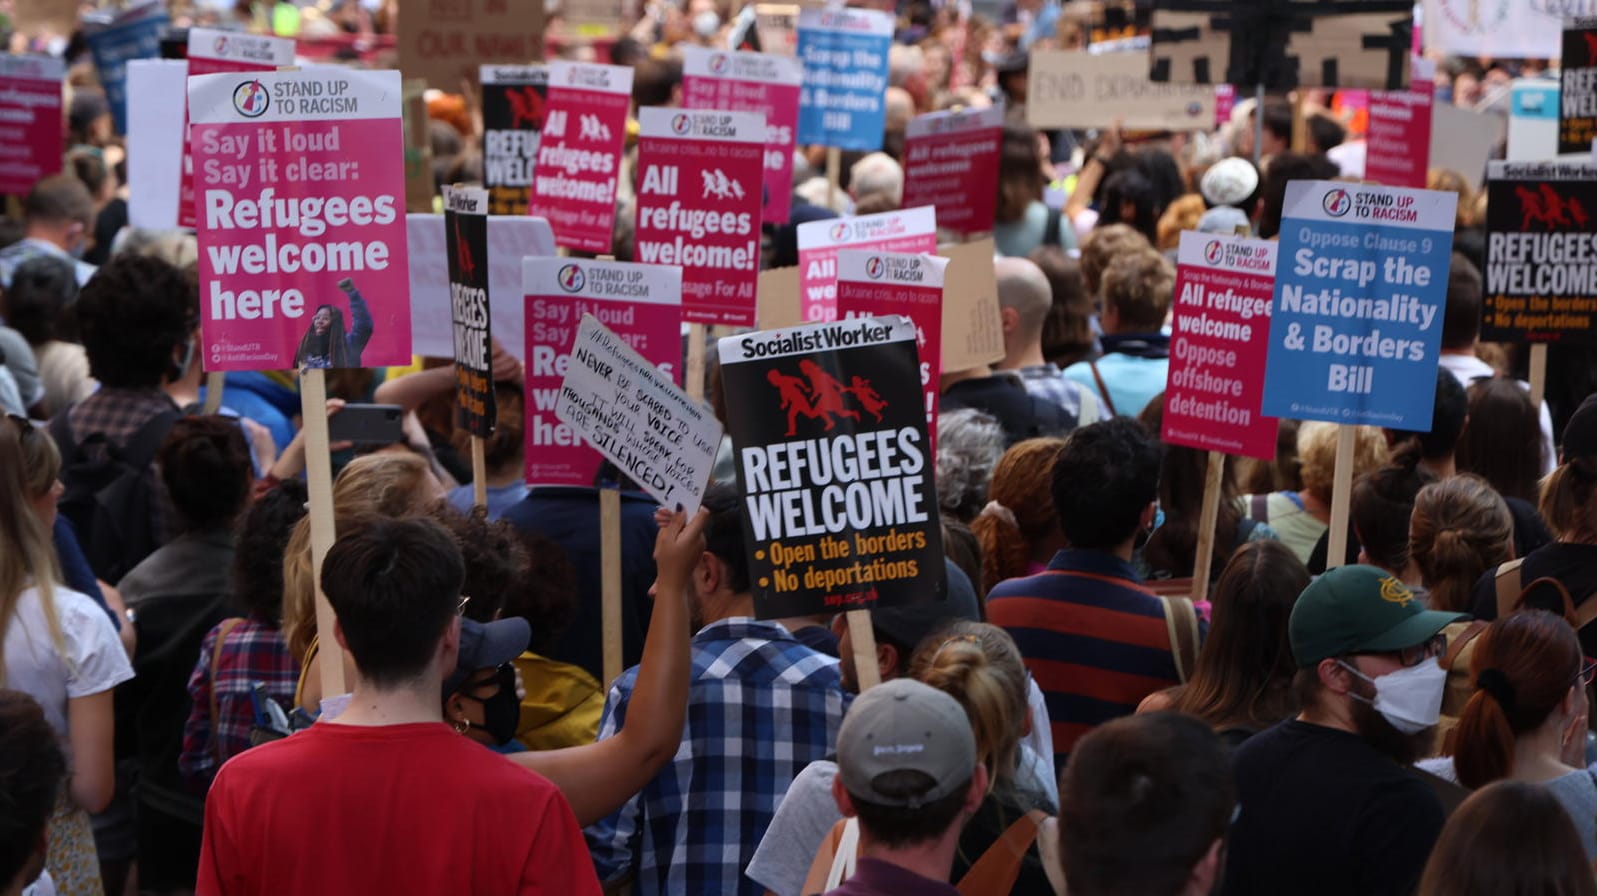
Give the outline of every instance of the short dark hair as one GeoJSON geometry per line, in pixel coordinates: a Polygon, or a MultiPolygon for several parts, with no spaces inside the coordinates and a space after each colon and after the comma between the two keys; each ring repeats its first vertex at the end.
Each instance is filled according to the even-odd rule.
{"type": "Polygon", "coordinates": [[[726,483],[714,483],[707,488],[700,504],[711,513],[705,529],[706,549],[728,566],[730,577],[729,588],[735,595],[750,591],[751,582],[743,529],[742,504],[734,487],[726,483]]]}
{"type": "Polygon", "coordinates": [[[73,174],[58,174],[36,182],[23,201],[23,214],[26,221],[57,224],[66,223],[80,223],[91,227],[96,214],[94,200],[87,187],[73,174]]]}
{"type": "Polygon", "coordinates": [[[1259,193],[1262,205],[1258,221],[1258,236],[1268,239],[1279,235],[1287,183],[1296,180],[1327,180],[1340,176],[1340,169],[1324,155],[1309,155],[1293,152],[1285,152],[1275,155],[1264,172],[1259,193]]]}
{"type": "Polygon", "coordinates": [[[233,559],[232,582],[234,598],[243,610],[259,620],[276,627],[281,623],[283,596],[283,561],[294,526],[306,513],[307,489],[302,480],[290,479],[282,481],[259,497],[251,504],[242,521],[233,559]]]}
{"type": "Polygon", "coordinates": [[[1069,870],[1071,896],[1173,896],[1183,891],[1194,867],[1226,832],[1235,805],[1233,776],[1225,748],[1209,726],[1191,716],[1162,712],[1121,717],[1099,726],[1076,743],[1060,783],[1059,837],[1064,864],[1069,870]]]}
{"type": "Polygon", "coordinates": [[[55,807],[58,790],[66,773],[66,761],[54,731],[38,702],[27,694],[16,690],[0,689],[0,794],[5,794],[5,810],[0,812],[0,885],[15,883],[39,844],[55,807]]]}
{"type": "Polygon", "coordinates": [[[176,421],[157,455],[158,466],[184,532],[215,530],[229,527],[246,506],[253,486],[253,469],[249,449],[237,420],[210,415],[186,417],[176,421]]]}
{"type": "MultiPolygon", "coordinates": [[[[1437,479],[1434,475],[1419,467],[1420,453],[1418,445],[1410,444],[1398,452],[1391,464],[1358,477],[1352,485],[1350,500],[1350,520],[1357,534],[1358,543],[1371,564],[1400,573],[1408,564],[1409,552],[1410,519],[1416,498],[1421,489],[1437,479]]],[[[1443,368],[1440,372],[1451,379],[1451,374],[1443,368]]]]}
{"type": "Polygon", "coordinates": [[[1307,117],[1306,124],[1309,140],[1316,150],[1322,153],[1342,144],[1346,138],[1347,130],[1331,116],[1323,113],[1317,113],[1307,117]]]}
{"type": "Polygon", "coordinates": [[[1291,104],[1283,101],[1270,101],[1263,104],[1262,126],[1264,130],[1279,139],[1285,141],[1291,141],[1294,121],[1294,114],[1291,104]]]}
{"type": "Polygon", "coordinates": [[[322,588],[337,617],[360,675],[379,688],[413,681],[425,672],[443,635],[454,619],[464,576],[463,558],[452,534],[436,521],[421,518],[393,519],[375,517],[353,522],[327,552],[321,571],[322,588]]]}
{"type": "MultiPolygon", "coordinates": [[[[903,848],[927,842],[940,836],[957,820],[969,791],[969,778],[941,799],[915,808],[879,805],[849,794],[861,827],[873,840],[888,848],[903,848]]],[[[926,793],[938,783],[928,774],[914,769],[900,769],[880,774],[870,784],[884,795],[909,797],[926,793]]]]}
{"type": "Polygon", "coordinates": [[[92,375],[105,386],[115,388],[153,388],[160,385],[173,367],[172,351],[189,337],[195,325],[197,307],[193,286],[178,268],[153,256],[117,256],[95,274],[83,288],[78,304],[78,317],[92,375]]]}
{"type": "Polygon", "coordinates": [[[1160,446],[1135,419],[1120,417],[1090,425],[1072,432],[1053,467],[1052,495],[1063,533],[1073,548],[1109,551],[1135,534],[1143,509],[1156,499],[1161,458],[1160,446]]]}
{"type": "Polygon", "coordinates": [[[579,601],[576,570],[560,544],[538,533],[518,529],[516,533],[528,560],[523,579],[505,595],[502,616],[518,616],[529,623],[532,633],[532,650],[543,654],[567,628],[576,614],[579,601]]]}
{"type": "Polygon", "coordinates": [[[1441,346],[1445,349],[1470,349],[1478,339],[1482,323],[1483,303],[1483,280],[1479,269],[1464,255],[1455,251],[1451,257],[1442,325],[1441,346]]]}
{"type": "Polygon", "coordinates": [[[429,515],[452,533],[461,552],[466,569],[461,592],[471,597],[464,610],[464,615],[476,621],[486,623],[498,618],[509,594],[523,585],[530,560],[515,527],[503,520],[489,521],[484,507],[463,512],[446,503],[433,505],[429,515]]]}
{"type": "Polygon", "coordinates": [[[74,266],[67,259],[45,253],[28,259],[14,269],[10,285],[4,292],[3,303],[6,324],[19,332],[31,346],[37,347],[53,340],[75,341],[79,338],[74,307],[80,294],[74,266]]]}
{"type": "Polygon", "coordinates": [[[1417,442],[1422,460],[1450,457],[1455,451],[1466,424],[1469,401],[1464,386],[1449,369],[1442,367],[1437,369],[1431,426],[1428,432],[1391,430],[1394,444],[1413,439],[1417,442]]]}

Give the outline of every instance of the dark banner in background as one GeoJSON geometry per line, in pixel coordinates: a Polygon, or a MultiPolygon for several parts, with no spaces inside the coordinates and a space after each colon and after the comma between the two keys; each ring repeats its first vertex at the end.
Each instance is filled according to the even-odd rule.
{"type": "Polygon", "coordinates": [[[534,162],[544,121],[547,90],[547,68],[543,66],[482,66],[481,73],[482,107],[484,133],[482,150],[483,180],[489,195],[489,213],[499,215],[527,215],[534,162]]]}
{"type": "Polygon", "coordinates": [[[473,436],[486,437],[493,432],[496,420],[492,367],[487,236],[487,191],[481,188],[446,188],[445,199],[445,224],[456,380],[457,421],[473,436]]]}
{"type": "Polygon", "coordinates": [[[1597,314],[1597,188],[1597,164],[1583,160],[1551,162],[1492,162],[1489,170],[1485,280],[1481,338],[1487,341],[1522,342],[1592,341],[1597,314]]]}

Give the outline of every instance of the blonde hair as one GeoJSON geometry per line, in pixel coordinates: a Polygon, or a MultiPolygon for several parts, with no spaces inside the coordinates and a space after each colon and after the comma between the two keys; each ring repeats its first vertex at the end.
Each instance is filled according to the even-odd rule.
{"type": "Polygon", "coordinates": [[[1158,243],[1157,248],[1162,251],[1176,250],[1179,246],[1181,232],[1185,230],[1196,230],[1206,209],[1202,195],[1190,193],[1174,199],[1159,218],[1156,231],[1158,243]]]}
{"type": "Polygon", "coordinates": [[[924,641],[912,659],[909,676],[952,696],[965,709],[973,728],[979,760],[991,771],[995,789],[1011,790],[1017,767],[1020,741],[1028,709],[1029,690],[1027,672],[1013,639],[1002,629],[986,623],[956,622],[924,641]]]}
{"type": "Polygon", "coordinates": [[[1538,510],[1549,530],[1557,540],[1587,543],[1597,540],[1597,502],[1594,498],[1594,486],[1597,482],[1597,465],[1583,458],[1573,458],[1558,466],[1541,483],[1538,510]]]}
{"type": "Polygon", "coordinates": [[[1089,233],[1081,246],[1080,271],[1089,296],[1099,296],[1102,285],[1101,278],[1113,258],[1123,253],[1146,247],[1151,249],[1151,245],[1143,234],[1126,224],[1113,224],[1097,228],[1089,233]]]}
{"type": "Polygon", "coordinates": [[[64,636],[54,604],[54,587],[61,578],[50,532],[32,503],[54,487],[61,461],[52,439],[41,429],[8,418],[0,421],[0,685],[6,680],[3,654],[5,635],[15,615],[23,591],[35,587],[45,614],[49,635],[57,653],[70,664],[66,654],[64,636]]]}
{"type": "MultiPolygon", "coordinates": [[[[418,513],[433,502],[427,483],[430,471],[425,460],[415,454],[375,454],[357,458],[344,468],[334,483],[333,498],[336,531],[342,532],[352,520],[368,516],[397,518],[418,513]]],[[[310,545],[310,519],[308,515],[297,522],[288,542],[283,563],[283,635],[296,662],[302,662],[316,636],[315,601],[315,582],[310,545]]]]}
{"type": "Polygon", "coordinates": [[[1512,554],[1513,520],[1505,501],[1480,477],[1466,473],[1424,486],[1416,497],[1410,521],[1410,555],[1421,573],[1431,609],[1446,611],[1466,611],[1475,583],[1484,572],[1508,560],[1512,554]]]}
{"type": "Polygon", "coordinates": [[[1162,253],[1152,248],[1124,250],[1113,258],[1102,273],[1101,296],[1105,310],[1112,307],[1117,313],[1120,332],[1145,332],[1160,329],[1169,313],[1173,296],[1174,268],[1162,253]]]}
{"type": "MultiPolygon", "coordinates": [[[[1297,448],[1301,466],[1300,472],[1303,490],[1326,504],[1331,501],[1334,479],[1338,424],[1319,421],[1305,421],[1300,426],[1297,436],[1297,448]]],[[[1381,428],[1361,425],[1350,428],[1355,432],[1352,479],[1386,466],[1390,461],[1390,453],[1381,428]]]]}
{"type": "Polygon", "coordinates": [[[1017,443],[1006,451],[993,468],[988,493],[990,502],[969,525],[980,544],[982,552],[982,591],[984,595],[1001,581],[1026,574],[1032,545],[1046,536],[1059,525],[1052,497],[1052,470],[1065,441],[1057,438],[1034,438],[1017,443]]]}

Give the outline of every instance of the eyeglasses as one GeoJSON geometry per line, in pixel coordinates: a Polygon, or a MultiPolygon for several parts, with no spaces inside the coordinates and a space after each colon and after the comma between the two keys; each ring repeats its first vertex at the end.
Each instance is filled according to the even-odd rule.
{"type": "Polygon", "coordinates": [[[1582,687],[1590,687],[1597,676],[1597,660],[1584,662],[1581,670],[1578,674],[1578,679],[1582,687]]]}
{"type": "Polygon", "coordinates": [[[1394,652],[1403,667],[1413,667],[1429,659],[1440,655],[1446,648],[1446,637],[1439,634],[1425,642],[1394,652]]]}
{"type": "Polygon", "coordinates": [[[457,607],[457,616],[463,616],[470,601],[472,599],[470,595],[466,595],[462,594],[460,597],[457,607]]]}

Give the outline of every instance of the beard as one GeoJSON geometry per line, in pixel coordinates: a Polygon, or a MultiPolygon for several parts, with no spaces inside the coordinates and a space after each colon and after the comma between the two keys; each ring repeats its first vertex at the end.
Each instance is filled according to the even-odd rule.
{"type": "MultiPolygon", "coordinates": [[[[1379,752],[1401,765],[1409,766],[1426,754],[1433,740],[1434,727],[1409,735],[1398,730],[1368,703],[1360,699],[1353,699],[1352,704],[1352,719],[1360,738],[1379,752]]],[[[1373,687],[1369,687],[1370,694],[1360,694],[1367,699],[1373,699],[1373,687]]]]}

